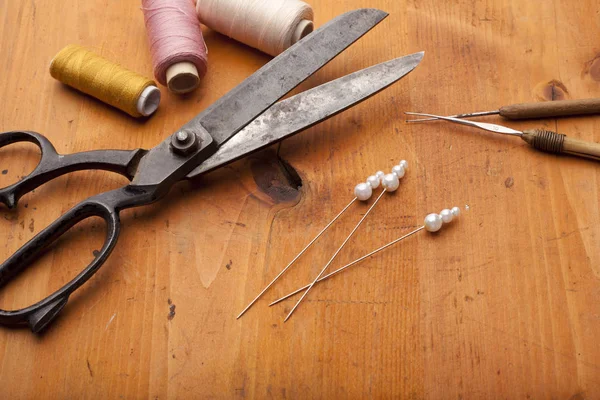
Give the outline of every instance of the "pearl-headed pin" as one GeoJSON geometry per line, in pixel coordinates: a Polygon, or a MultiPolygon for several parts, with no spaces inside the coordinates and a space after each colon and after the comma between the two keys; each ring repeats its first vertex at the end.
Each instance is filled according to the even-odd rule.
{"type": "Polygon", "coordinates": [[[427,231],[432,232],[436,232],[440,230],[443,223],[448,223],[452,221],[454,217],[458,217],[460,214],[460,207],[454,207],[451,209],[443,209],[439,214],[433,213],[426,216],[424,222],[424,227],[427,231]]]}
{"type": "MultiPolygon", "coordinates": [[[[317,282],[321,282],[332,277],[370,257],[422,230],[426,230],[430,232],[436,232],[442,227],[443,223],[447,223],[458,217],[460,214],[460,207],[453,207],[451,210],[445,209],[439,214],[429,214],[425,219],[424,225],[389,243],[365,255],[334,271],[329,274],[319,278],[317,282]],[[450,217],[448,217],[448,213],[444,211],[449,211],[450,217]],[[444,216],[446,216],[446,220],[444,220],[444,216]],[[434,222],[427,222],[429,221],[436,221],[434,222]]],[[[309,289],[311,285],[306,285],[270,303],[270,307],[301,292],[309,289]]]]}
{"type": "Polygon", "coordinates": [[[356,185],[354,192],[355,197],[309,242],[294,258],[242,311],[237,317],[238,319],[255,304],[270,287],[298,260],[335,221],[339,219],[344,212],[356,201],[368,201],[372,196],[372,190],[378,188],[380,184],[384,184],[384,190],[359,223],[342,246],[343,247],[349,238],[363,221],[371,210],[377,203],[382,194],[387,191],[391,192],[396,190],[399,184],[399,180],[404,174],[409,164],[403,159],[398,165],[392,168],[392,174],[385,175],[383,171],[378,171],[373,175],[368,177],[366,182],[356,185]]]}
{"type": "Polygon", "coordinates": [[[387,192],[393,192],[397,190],[399,186],[399,181],[405,174],[408,164],[406,160],[402,160],[399,164],[393,167],[391,173],[385,175],[382,171],[378,171],[375,175],[367,177],[367,182],[358,184],[355,188],[355,194],[357,198],[366,200],[372,196],[372,189],[378,187],[380,183],[383,189],[376,199],[340,246],[333,255],[310,285],[308,285],[304,293],[285,318],[284,322],[288,320],[296,309],[312,288],[319,280],[356,231],[374,208],[382,197],[387,192]]]}

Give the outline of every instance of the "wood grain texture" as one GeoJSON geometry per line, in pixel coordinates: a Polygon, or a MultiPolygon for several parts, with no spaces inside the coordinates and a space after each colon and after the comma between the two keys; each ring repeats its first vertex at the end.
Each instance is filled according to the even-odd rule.
{"type": "Polygon", "coordinates": [[[504,117],[510,119],[521,119],[546,118],[564,116],[589,115],[600,114],[600,98],[590,98],[588,99],[576,99],[545,101],[541,101],[530,103],[524,103],[516,104],[500,107],[499,114],[504,117]]]}
{"type": "Polygon", "coordinates": [[[570,154],[574,155],[588,158],[600,161],[600,143],[587,142],[582,140],[565,137],[564,146],[564,152],[570,154]]]}
{"type": "MultiPolygon", "coordinates": [[[[532,398],[600,399],[600,165],[593,161],[538,153],[519,140],[441,123],[406,125],[404,110],[447,114],[493,109],[503,104],[600,96],[599,14],[597,1],[436,0],[312,0],[318,26],[346,10],[367,6],[390,11],[390,17],[301,86],[307,88],[385,60],[425,49],[425,59],[414,72],[377,96],[273,148],[190,183],[181,183],[160,204],[124,213],[122,238],[108,262],[71,300],[60,317],[44,335],[35,336],[26,330],[0,329],[0,380],[4,398],[532,398]],[[405,157],[411,166],[397,193],[383,200],[335,264],[335,268],[417,227],[427,213],[455,205],[468,206],[459,220],[436,235],[419,234],[318,287],[287,324],[281,323],[292,302],[269,308],[268,302],[313,278],[367,207],[359,204],[334,227],[270,293],[239,321],[234,316],[350,199],[353,186],[378,169],[386,170],[405,157]],[[303,181],[300,189],[284,170],[285,162],[292,166],[303,181]]],[[[267,62],[269,57],[205,29],[210,68],[198,91],[183,98],[163,91],[163,101],[155,117],[140,122],[55,82],[47,71],[52,56],[67,43],[84,44],[130,68],[151,77],[151,63],[138,1],[0,1],[0,130],[27,129],[44,133],[61,152],[111,148],[151,147],[267,62]]],[[[17,210],[0,209],[0,256],[4,259],[65,210],[88,196],[121,186],[125,179],[106,173],[89,171],[64,176],[26,196],[17,210]]],[[[28,305],[59,287],[82,268],[103,241],[102,224],[95,221],[77,226],[66,239],[0,294],[0,308],[12,309],[28,305]]],[[[518,129],[547,128],[583,140],[600,142],[600,117],[513,122],[488,117],[518,129]]],[[[33,169],[37,154],[29,145],[0,149],[0,185],[4,186],[33,169]]]]}

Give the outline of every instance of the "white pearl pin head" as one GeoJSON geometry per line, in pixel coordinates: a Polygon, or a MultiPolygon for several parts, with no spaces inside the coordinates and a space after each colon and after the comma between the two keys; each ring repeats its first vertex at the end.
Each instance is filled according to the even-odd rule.
{"type": "Polygon", "coordinates": [[[399,164],[393,167],[391,174],[386,174],[382,171],[378,171],[373,175],[369,176],[366,180],[366,183],[360,183],[355,186],[354,192],[356,199],[363,201],[367,201],[373,194],[372,190],[377,188],[381,185],[386,192],[393,192],[397,190],[399,186],[399,179],[405,175],[407,163],[404,159],[399,164]]]}
{"type": "Polygon", "coordinates": [[[442,226],[443,222],[442,218],[439,214],[433,213],[426,216],[424,222],[425,229],[430,232],[436,232],[440,230],[442,226]]]}
{"type": "Polygon", "coordinates": [[[435,213],[430,214],[425,217],[424,224],[425,229],[430,232],[435,232],[439,231],[444,223],[448,223],[460,215],[460,207],[454,207],[451,209],[446,209],[442,210],[439,214],[435,213]]]}
{"type": "Polygon", "coordinates": [[[448,223],[452,221],[453,217],[453,215],[450,209],[443,209],[440,213],[441,218],[444,223],[448,223]]]}
{"type": "Polygon", "coordinates": [[[393,192],[397,190],[399,186],[399,180],[404,177],[408,164],[404,159],[397,165],[392,168],[392,172],[389,174],[385,174],[381,180],[381,184],[384,189],[389,192],[393,192]]]}
{"type": "Polygon", "coordinates": [[[401,165],[397,165],[392,168],[392,173],[396,175],[398,178],[402,178],[405,174],[405,168],[401,165]]]}
{"type": "Polygon", "coordinates": [[[393,192],[398,189],[399,185],[399,176],[393,173],[390,173],[385,175],[382,181],[382,186],[389,192],[393,192]]]}
{"type": "Polygon", "coordinates": [[[379,177],[375,175],[372,175],[367,178],[367,183],[372,187],[370,188],[375,189],[379,187],[380,183],[380,179],[379,177]]]}
{"type": "Polygon", "coordinates": [[[372,188],[370,184],[366,183],[360,183],[355,187],[354,192],[355,196],[361,201],[365,201],[369,199],[372,195],[372,188]]]}

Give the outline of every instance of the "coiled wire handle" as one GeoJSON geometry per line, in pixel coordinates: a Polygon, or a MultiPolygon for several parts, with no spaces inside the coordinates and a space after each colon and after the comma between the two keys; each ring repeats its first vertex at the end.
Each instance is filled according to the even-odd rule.
{"type": "Polygon", "coordinates": [[[563,150],[563,146],[566,135],[557,133],[550,131],[542,129],[534,129],[535,133],[532,144],[533,147],[539,150],[551,153],[560,154],[563,150]]]}
{"type": "Polygon", "coordinates": [[[590,142],[566,136],[566,135],[543,129],[524,130],[521,138],[533,147],[539,150],[550,153],[559,154],[568,154],[595,160],[600,161],[600,143],[590,142]]]}

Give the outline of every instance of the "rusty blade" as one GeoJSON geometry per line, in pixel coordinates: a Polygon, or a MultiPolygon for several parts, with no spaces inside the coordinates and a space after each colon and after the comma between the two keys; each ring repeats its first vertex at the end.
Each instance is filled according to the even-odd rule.
{"type": "Polygon", "coordinates": [[[419,52],[382,63],[356,72],[293,96],[274,105],[248,125],[187,176],[190,179],[233,161],[260,149],[282,140],[324,120],[368,98],[397,81],[414,69],[424,56],[424,52],[419,52]]]}
{"type": "Polygon", "coordinates": [[[181,128],[195,133],[202,132],[204,128],[212,137],[215,143],[219,146],[223,144],[264,111],[361,37],[385,18],[388,14],[382,10],[365,8],[345,13],[335,18],[319,28],[273,59],[181,128]]]}

